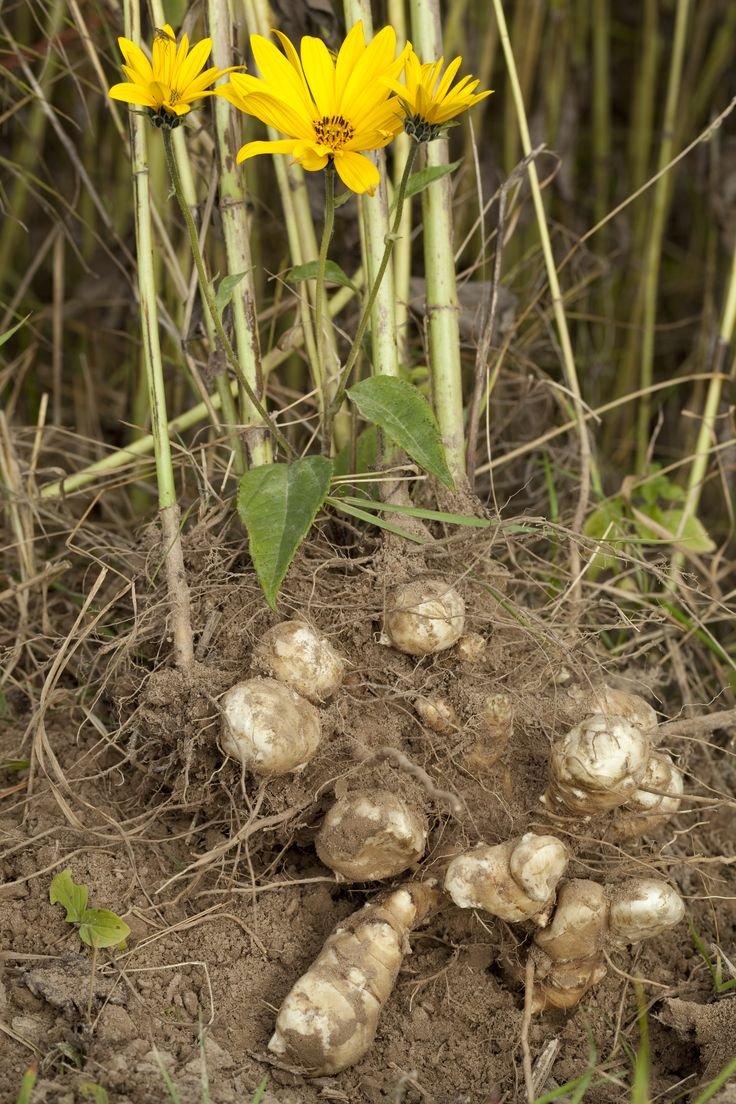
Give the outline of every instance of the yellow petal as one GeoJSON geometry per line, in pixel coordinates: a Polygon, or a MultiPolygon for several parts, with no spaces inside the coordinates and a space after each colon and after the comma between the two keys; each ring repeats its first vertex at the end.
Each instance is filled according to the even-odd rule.
{"type": "Polygon", "coordinates": [[[118,41],[119,46],[127,64],[133,69],[147,80],[151,80],[153,75],[151,64],[143,52],[137,44],[126,38],[120,37],[118,41]]]}
{"type": "Polygon", "coordinates": [[[109,97],[115,100],[147,107],[156,108],[158,105],[154,99],[148,91],[139,85],[128,83],[120,83],[111,87],[108,93],[109,97]]]}
{"type": "Polygon", "coordinates": [[[354,110],[355,103],[367,89],[381,90],[379,79],[394,62],[396,37],[394,29],[389,26],[384,28],[369,44],[358,61],[346,84],[339,110],[350,119],[354,110]]]}
{"type": "Polygon", "coordinates": [[[443,99],[446,95],[459,68],[462,62],[462,57],[458,56],[450,63],[440,81],[435,94],[435,98],[439,100],[443,99]]]}
{"type": "Polygon", "coordinates": [[[319,115],[324,118],[339,113],[339,106],[335,102],[335,66],[323,40],[306,35],[301,42],[301,60],[305,76],[319,115]]]}
{"type": "Polygon", "coordinates": [[[177,85],[183,92],[189,83],[194,80],[206,62],[212,47],[212,42],[211,38],[205,38],[195,45],[183,63],[177,75],[177,85]]]}
{"type": "Polygon", "coordinates": [[[335,70],[335,98],[337,103],[341,103],[347,83],[366,47],[362,22],[358,21],[351,29],[339,50],[335,70]]]}
{"type": "Polygon", "coordinates": [[[246,144],[238,150],[237,158],[237,162],[240,163],[252,157],[262,154],[282,154],[291,153],[296,143],[291,139],[282,139],[284,140],[264,141],[254,141],[246,144]]]}
{"type": "Polygon", "coordinates": [[[294,108],[300,107],[305,118],[314,119],[317,114],[307,86],[302,76],[296,72],[293,66],[274,44],[258,35],[251,35],[251,46],[259,69],[266,83],[294,108]]]}
{"type": "Polygon", "coordinates": [[[301,142],[295,144],[293,152],[294,159],[307,171],[318,171],[324,168],[328,162],[328,155],[323,148],[315,143],[301,142]]]}
{"type": "Polygon", "coordinates": [[[366,193],[370,196],[374,194],[380,180],[379,172],[375,165],[365,157],[357,152],[339,151],[334,156],[335,167],[343,183],[352,191],[358,194],[366,193]]]}
{"type": "Polygon", "coordinates": [[[299,138],[309,140],[314,138],[314,131],[311,121],[305,120],[290,104],[263,93],[254,93],[245,97],[238,106],[247,113],[254,116],[273,128],[294,138],[299,138]]]}

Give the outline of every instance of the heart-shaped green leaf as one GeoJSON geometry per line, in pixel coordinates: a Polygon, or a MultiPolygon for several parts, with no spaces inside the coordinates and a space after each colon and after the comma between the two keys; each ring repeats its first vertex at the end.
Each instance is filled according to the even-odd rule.
{"type": "Polygon", "coordinates": [[[82,915],[79,930],[79,934],[82,941],[89,946],[97,948],[105,948],[119,945],[124,942],[130,933],[130,927],[112,911],[104,909],[86,909],[82,915]]]}
{"type": "Polygon", "coordinates": [[[324,457],[314,456],[300,459],[290,464],[271,464],[251,469],[243,474],[239,485],[237,503],[239,514],[248,533],[251,558],[268,604],[274,609],[278,592],[298,547],[307,534],[328,492],[332,470],[331,461],[324,457]]]}
{"type": "Polygon", "coordinates": [[[50,904],[59,903],[66,909],[66,921],[73,923],[79,923],[86,909],[89,891],[87,886],[75,883],[72,878],[71,869],[67,868],[53,878],[49,892],[50,904]]]}

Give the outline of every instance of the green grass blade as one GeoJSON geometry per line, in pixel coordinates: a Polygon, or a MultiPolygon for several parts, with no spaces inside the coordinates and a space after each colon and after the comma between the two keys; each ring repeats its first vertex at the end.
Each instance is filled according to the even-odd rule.
{"type": "Polygon", "coordinates": [[[25,1071],[22,1078],[20,1088],[16,1100],[16,1104],[30,1104],[32,1093],[36,1083],[38,1075],[37,1066],[35,1062],[25,1071]]]}
{"type": "Polygon", "coordinates": [[[345,503],[343,499],[330,496],[325,501],[336,510],[378,527],[419,544],[426,543],[423,539],[402,529],[398,526],[394,525],[377,515],[373,515],[364,510],[345,503]]]}
{"type": "Polygon", "coordinates": [[[736,1073],[736,1058],[733,1058],[727,1065],[706,1088],[697,1098],[693,1100],[692,1104],[706,1104],[736,1073]]]}
{"type": "Polygon", "coordinates": [[[455,525],[478,528],[489,528],[492,523],[487,519],[443,512],[424,508],[395,505],[373,500],[364,499],[353,496],[341,496],[340,501],[369,510],[390,512],[420,518],[426,520],[433,520],[455,525]]]}

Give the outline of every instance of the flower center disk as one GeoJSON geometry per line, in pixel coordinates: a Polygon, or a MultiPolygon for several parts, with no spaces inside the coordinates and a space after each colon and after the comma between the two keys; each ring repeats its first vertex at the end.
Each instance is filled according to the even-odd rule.
{"type": "Polygon", "coordinates": [[[314,123],[315,135],[320,143],[334,150],[341,149],[354,137],[355,131],[353,126],[341,115],[325,116],[314,123]]]}

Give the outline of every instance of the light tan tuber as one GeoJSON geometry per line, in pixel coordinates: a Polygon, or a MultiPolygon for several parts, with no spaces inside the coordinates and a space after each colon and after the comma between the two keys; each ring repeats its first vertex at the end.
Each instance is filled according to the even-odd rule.
{"type": "Polygon", "coordinates": [[[533,919],[542,924],[554,898],[556,885],[564,873],[569,858],[566,846],[555,837],[526,834],[496,846],[482,845],[450,861],[445,880],[445,889],[460,908],[478,908],[510,922],[533,919]]]}
{"type": "Polygon", "coordinates": [[[268,678],[254,678],[236,684],[225,693],[220,701],[223,714],[222,748],[229,755],[238,760],[249,770],[262,777],[274,777],[302,769],[316,753],[320,740],[321,730],[319,714],[316,708],[294,690],[284,684],[268,678]]]}
{"type": "Polygon", "coordinates": [[[668,754],[661,752],[652,752],[638,787],[627,802],[621,808],[613,826],[613,836],[620,839],[638,835],[647,835],[678,811],[685,786],[683,776],[668,754]]]}
{"type": "Polygon", "coordinates": [[[417,862],[424,853],[427,837],[427,826],[424,818],[397,795],[387,790],[378,790],[339,798],[327,813],[315,841],[316,850],[321,861],[346,881],[370,881],[388,878],[404,871],[417,862]]]}
{"type": "Polygon", "coordinates": [[[335,1074],[359,1061],[366,1054],[374,1039],[382,1009],[392,992],[407,946],[409,932],[423,921],[438,903],[439,895],[432,887],[421,883],[411,883],[382,896],[342,922],[329,937],[318,957],[287,995],[279,1011],[269,1049],[312,1076],[335,1074]]]}
{"type": "Polygon", "coordinates": [[[387,642],[400,651],[415,656],[422,656],[442,651],[452,647],[462,635],[464,627],[465,604],[460,594],[448,583],[435,579],[422,579],[399,585],[388,597],[384,617],[384,631],[387,642]]]}
{"type": "Polygon", "coordinates": [[[254,667],[290,687],[304,697],[317,704],[331,697],[341,685],[344,673],[344,661],[328,641],[303,621],[286,621],[275,626],[265,632],[254,649],[253,658],[254,667]]]}
{"type": "Polygon", "coordinates": [[[649,738],[621,716],[595,714],[576,726],[553,745],[550,761],[550,784],[542,800],[553,809],[589,816],[622,805],[632,797],[644,775],[650,754],[649,738]]]}
{"type": "Polygon", "coordinates": [[[460,724],[456,711],[450,702],[438,695],[432,695],[424,697],[417,697],[414,701],[414,708],[420,719],[426,727],[442,735],[448,735],[459,730],[460,724]]]}
{"type": "Polygon", "coordinates": [[[604,887],[588,880],[572,880],[561,885],[556,908],[550,925],[535,935],[531,955],[536,969],[532,1005],[534,1011],[572,1008],[582,996],[606,975],[604,947],[636,943],[663,933],[678,924],[685,914],[684,904],[676,891],[666,883],[654,879],[634,878],[614,887],[604,887]]]}

